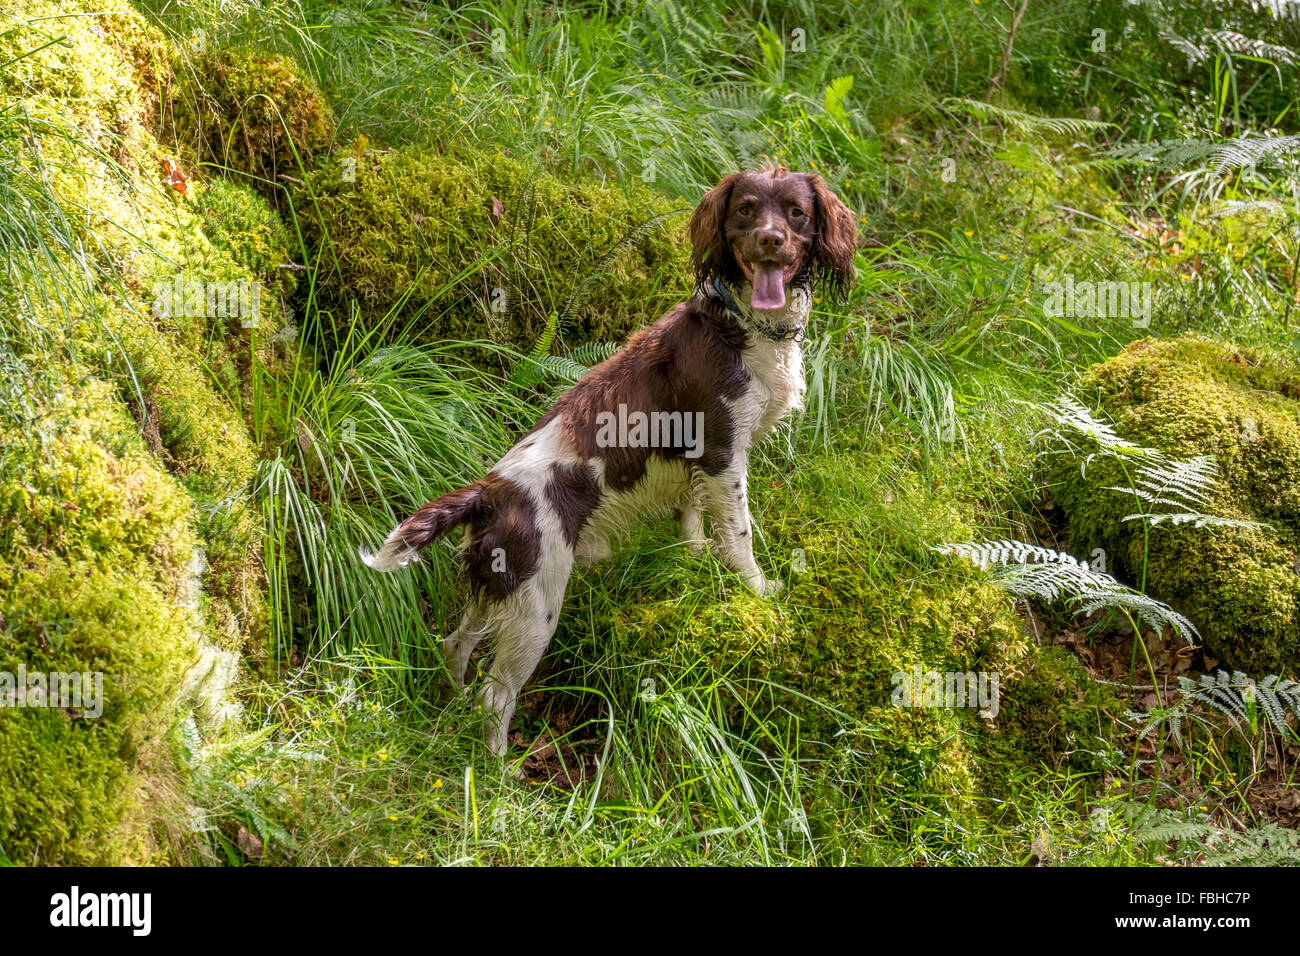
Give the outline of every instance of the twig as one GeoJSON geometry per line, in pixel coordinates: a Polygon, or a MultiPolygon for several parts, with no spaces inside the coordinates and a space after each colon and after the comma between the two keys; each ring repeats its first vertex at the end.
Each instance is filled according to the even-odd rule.
{"type": "Polygon", "coordinates": [[[1011,0],[1001,0],[1006,8],[1014,13],[1010,27],[1007,32],[1007,39],[999,69],[990,82],[986,96],[986,100],[990,101],[995,90],[1003,84],[1010,62],[1013,51],[1016,33],[1027,8],[1029,0],[1021,0],[1020,8],[1016,10],[1011,0]]]}

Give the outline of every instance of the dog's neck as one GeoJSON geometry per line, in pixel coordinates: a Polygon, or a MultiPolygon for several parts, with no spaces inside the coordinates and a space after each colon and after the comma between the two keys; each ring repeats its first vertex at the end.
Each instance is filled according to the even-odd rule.
{"type": "Polygon", "coordinates": [[[748,280],[734,286],[718,275],[712,275],[697,286],[694,297],[703,301],[714,300],[745,329],[773,341],[788,341],[801,339],[809,318],[812,303],[811,276],[806,270],[795,277],[788,287],[785,307],[777,310],[757,310],[752,307],[753,286],[748,280]]]}

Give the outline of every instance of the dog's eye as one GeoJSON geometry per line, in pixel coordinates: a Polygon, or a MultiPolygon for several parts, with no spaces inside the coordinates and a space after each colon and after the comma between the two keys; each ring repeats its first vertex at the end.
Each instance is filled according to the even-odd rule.
{"type": "Polygon", "coordinates": [[[751,203],[743,203],[738,207],[737,211],[739,215],[747,217],[753,215],[754,211],[754,205],[751,203]]]}
{"type": "Polygon", "coordinates": [[[799,219],[805,217],[806,215],[805,211],[801,208],[796,206],[791,208],[790,215],[792,219],[799,219]]]}

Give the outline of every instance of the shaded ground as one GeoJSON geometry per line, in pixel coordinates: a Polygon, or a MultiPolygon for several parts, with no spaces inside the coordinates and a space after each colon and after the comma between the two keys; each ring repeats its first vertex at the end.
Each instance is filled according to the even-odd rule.
{"type": "MultiPolygon", "coordinates": [[[[1166,808],[1197,806],[1209,812],[1215,825],[1242,829],[1266,819],[1291,828],[1300,827],[1300,725],[1294,714],[1287,714],[1288,736],[1279,735],[1261,715],[1259,729],[1236,728],[1225,714],[1200,708],[1192,712],[1209,722],[1202,725],[1190,717],[1183,721],[1184,745],[1176,741],[1165,722],[1140,737],[1146,715],[1172,707],[1182,699],[1179,677],[1195,681],[1215,671],[1222,664],[1199,644],[1188,645],[1168,627],[1161,634],[1143,625],[1139,645],[1127,621],[1103,614],[1077,618],[1064,627],[1053,627],[1026,604],[1020,607],[1038,644],[1051,643],[1065,648],[1084,664],[1094,679],[1107,684],[1132,707],[1133,719],[1126,723],[1119,745],[1128,756],[1131,776],[1105,775],[1104,786],[1113,793],[1131,792],[1135,798],[1166,808]]],[[[1038,541],[1072,554],[1070,544],[1058,527],[1040,527],[1038,541]]],[[[1059,510],[1047,509],[1053,520],[1061,517],[1059,510]]]]}

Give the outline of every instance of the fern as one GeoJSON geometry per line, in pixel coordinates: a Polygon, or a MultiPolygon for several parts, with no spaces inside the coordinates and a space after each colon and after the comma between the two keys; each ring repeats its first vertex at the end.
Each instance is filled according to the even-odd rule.
{"type": "MultiPolygon", "coordinates": [[[[1098,443],[1104,449],[1121,451],[1139,455],[1159,455],[1154,449],[1146,448],[1124,439],[1115,432],[1113,426],[1100,420],[1085,406],[1072,396],[1065,394],[1047,405],[1044,410],[1056,422],[1057,428],[1078,432],[1098,443]]],[[[1040,431],[1035,437],[1035,441],[1048,433],[1068,445],[1064,435],[1058,430],[1048,430],[1040,431]]]]}
{"type": "Polygon", "coordinates": [[[614,343],[585,343],[571,350],[569,357],[575,362],[587,367],[593,366],[605,361],[618,351],[618,345],[614,343]]]}
{"type": "Polygon", "coordinates": [[[1249,37],[1231,30],[1224,30],[1211,33],[1207,37],[1209,43],[1226,52],[1268,61],[1276,64],[1293,65],[1297,63],[1297,54],[1288,47],[1249,37]]]}
{"type": "Polygon", "coordinates": [[[1046,410],[1056,427],[1039,431],[1034,440],[1050,436],[1057,442],[1053,452],[1082,456],[1080,471],[1085,478],[1088,464],[1098,457],[1124,459],[1147,459],[1147,463],[1138,467],[1135,487],[1105,486],[1110,490],[1134,496],[1149,506],[1181,509],[1173,511],[1146,511],[1123,516],[1122,521],[1144,520],[1153,528],[1165,523],[1172,525],[1191,524],[1196,527],[1268,528],[1266,523],[1211,514],[1202,509],[1210,508],[1218,475],[1217,463],[1213,455],[1199,456],[1183,461],[1172,461],[1156,449],[1139,446],[1119,436],[1111,425],[1098,419],[1092,412],[1071,396],[1066,395],[1047,405],[1046,410]],[[1075,436],[1086,438],[1097,450],[1084,456],[1075,436]]]}
{"type": "MultiPolygon", "coordinates": [[[[1139,468],[1135,487],[1109,486],[1105,489],[1133,495],[1148,505],[1190,509],[1211,505],[1211,492],[1218,478],[1217,463],[1214,456],[1206,455],[1179,462],[1171,462],[1161,459],[1139,468]]],[[[1155,527],[1167,522],[1172,525],[1191,524],[1197,528],[1209,527],[1260,528],[1272,527],[1266,523],[1226,517],[1195,510],[1184,510],[1172,512],[1145,512],[1123,516],[1122,521],[1142,520],[1155,527]]]]}
{"type": "Polygon", "coordinates": [[[1213,456],[1198,456],[1187,461],[1170,463],[1158,462],[1141,467],[1138,471],[1137,488],[1112,487],[1108,489],[1133,494],[1149,504],[1181,506],[1198,505],[1206,506],[1211,502],[1207,489],[1213,485],[1217,477],[1217,467],[1213,456]]]}
{"type": "Polygon", "coordinates": [[[997,568],[993,581],[1008,592],[1019,598],[1037,598],[1047,603],[1068,602],[1075,604],[1075,613],[1087,615],[1105,609],[1120,609],[1137,617],[1157,631],[1169,625],[1188,644],[1199,634],[1191,621],[1165,604],[1124,585],[1111,576],[1064,552],[1012,540],[941,545],[931,550],[963,557],[984,568],[997,568]]]}
{"type": "Polygon", "coordinates": [[[1143,738],[1162,722],[1168,721],[1173,736],[1180,745],[1184,744],[1181,729],[1183,720],[1191,716],[1196,708],[1208,708],[1226,716],[1236,729],[1253,734],[1258,728],[1261,713],[1277,733],[1288,734],[1287,715],[1300,716],[1300,682],[1270,674],[1258,682],[1239,671],[1220,670],[1213,674],[1201,675],[1198,681],[1179,676],[1181,698],[1170,707],[1142,715],[1146,719],[1138,734],[1143,738]]]}
{"type": "Polygon", "coordinates": [[[589,371],[591,366],[607,358],[617,350],[617,345],[610,343],[587,343],[575,349],[566,357],[548,354],[554,343],[559,324],[559,315],[553,312],[529,355],[523,357],[510,377],[510,387],[517,389],[526,389],[544,381],[553,380],[568,384],[574,383],[589,371]]]}
{"type": "Polygon", "coordinates": [[[1173,846],[1178,852],[1192,856],[1199,863],[1218,866],[1251,865],[1263,866],[1300,865],[1300,833],[1271,822],[1242,831],[1217,826],[1207,820],[1182,815],[1175,811],[1136,803],[1124,803],[1121,813],[1130,823],[1130,835],[1136,844],[1145,845],[1173,846]]]}
{"type": "Polygon", "coordinates": [[[1290,161],[1300,144],[1300,135],[1245,135],[1233,138],[1216,145],[1212,153],[1215,172],[1221,174],[1231,169],[1254,167],[1268,159],[1278,158],[1290,161]]]}
{"type": "Polygon", "coordinates": [[[547,370],[546,359],[553,358],[549,354],[558,329],[559,315],[553,311],[529,354],[523,357],[512,374],[509,384],[512,388],[523,389],[530,387],[545,378],[547,370]]]}
{"type": "MultiPolygon", "coordinates": [[[[1229,180],[1223,175],[1228,171],[1242,169],[1254,174],[1259,166],[1278,169],[1290,182],[1296,179],[1295,153],[1300,146],[1300,135],[1267,135],[1249,133],[1224,140],[1200,138],[1119,146],[1105,152],[1105,158],[1124,164],[1170,170],[1183,170],[1184,193],[1188,193],[1199,187],[1205,199],[1218,199],[1229,180]]],[[[1285,208],[1277,207],[1276,212],[1285,212],[1285,208]]]]}
{"type": "Polygon", "coordinates": [[[1046,117],[1022,112],[980,101],[966,98],[949,97],[942,101],[941,106],[951,112],[968,114],[982,120],[995,120],[1025,133],[1038,134],[1048,133],[1061,136],[1081,137],[1092,131],[1104,129],[1112,125],[1104,121],[1072,117],[1046,117]]]}

